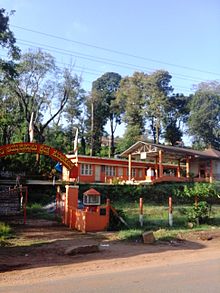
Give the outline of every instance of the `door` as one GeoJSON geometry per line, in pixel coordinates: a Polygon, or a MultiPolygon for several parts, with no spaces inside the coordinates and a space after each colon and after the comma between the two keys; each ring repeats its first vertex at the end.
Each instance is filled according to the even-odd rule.
{"type": "Polygon", "coordinates": [[[95,168],[95,180],[96,182],[100,182],[101,180],[101,175],[100,177],[101,173],[101,166],[100,165],[96,165],[95,168]]]}

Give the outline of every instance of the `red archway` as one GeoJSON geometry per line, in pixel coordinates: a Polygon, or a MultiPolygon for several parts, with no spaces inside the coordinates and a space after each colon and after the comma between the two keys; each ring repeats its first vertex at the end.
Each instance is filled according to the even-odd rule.
{"type": "Polygon", "coordinates": [[[12,144],[9,144],[1,146],[0,147],[0,158],[9,155],[11,155],[19,153],[35,153],[48,156],[59,162],[69,170],[73,170],[75,166],[73,162],[62,153],[59,151],[49,146],[43,144],[33,143],[16,143],[12,144]]]}

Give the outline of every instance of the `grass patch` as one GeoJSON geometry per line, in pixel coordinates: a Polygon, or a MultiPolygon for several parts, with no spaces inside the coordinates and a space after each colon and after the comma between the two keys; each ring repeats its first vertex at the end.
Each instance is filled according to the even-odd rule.
{"type": "Polygon", "coordinates": [[[199,226],[194,225],[192,229],[188,227],[188,220],[187,216],[188,210],[192,207],[189,205],[179,205],[173,207],[173,225],[174,226],[170,227],[168,221],[168,207],[163,205],[152,205],[145,204],[143,212],[144,218],[144,223],[143,227],[140,227],[139,218],[139,206],[138,202],[128,203],[124,203],[120,202],[118,203],[114,203],[114,207],[123,211],[124,217],[129,226],[128,230],[125,225],[118,234],[118,239],[123,240],[135,240],[139,241],[142,237],[142,233],[145,231],[153,231],[155,236],[156,240],[167,241],[173,240],[183,233],[195,231],[199,231],[212,229],[214,225],[214,227],[220,227],[220,205],[213,205],[209,212],[209,219],[208,224],[199,225],[199,226]]]}
{"type": "Polygon", "coordinates": [[[131,229],[127,230],[123,230],[119,232],[117,238],[120,240],[129,240],[131,241],[140,240],[142,239],[142,235],[143,231],[142,229],[131,229]]]}
{"type": "Polygon", "coordinates": [[[7,246],[9,242],[8,241],[9,238],[11,238],[13,233],[11,227],[7,224],[3,223],[5,222],[0,222],[0,247],[7,246]]]}

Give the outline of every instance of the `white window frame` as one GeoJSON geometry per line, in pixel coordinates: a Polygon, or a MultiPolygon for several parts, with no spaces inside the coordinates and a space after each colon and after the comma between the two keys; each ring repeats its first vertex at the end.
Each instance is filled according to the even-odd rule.
{"type": "Polygon", "coordinates": [[[81,166],[80,170],[81,168],[81,175],[87,176],[91,176],[93,174],[92,165],[90,164],[86,164],[82,163],[81,166]]]}
{"type": "Polygon", "coordinates": [[[124,168],[120,167],[118,169],[118,176],[121,177],[123,176],[123,169],[124,168]]]}
{"type": "Polygon", "coordinates": [[[131,173],[132,178],[135,178],[136,176],[136,169],[134,168],[132,168],[131,173]]]}
{"type": "Polygon", "coordinates": [[[114,166],[105,166],[105,172],[106,176],[116,176],[116,167],[114,166]]]}

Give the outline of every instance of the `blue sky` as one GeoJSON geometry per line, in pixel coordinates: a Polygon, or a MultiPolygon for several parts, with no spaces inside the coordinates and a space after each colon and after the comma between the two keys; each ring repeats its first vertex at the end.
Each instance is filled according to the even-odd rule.
{"type": "Polygon", "coordinates": [[[1,6],[8,11],[16,10],[15,14],[10,20],[11,28],[15,34],[19,46],[24,53],[29,48],[40,47],[56,57],[57,65],[63,67],[74,63],[74,71],[83,77],[83,86],[87,91],[91,90],[91,83],[106,72],[111,71],[124,75],[132,75],[134,71],[142,71],[150,73],[159,69],[168,70],[173,77],[171,82],[176,92],[188,94],[193,92],[192,86],[202,81],[213,80],[220,80],[220,40],[219,36],[220,28],[220,0],[214,0],[134,0],[114,0],[108,1],[100,0],[1,0],[1,6]]]}

